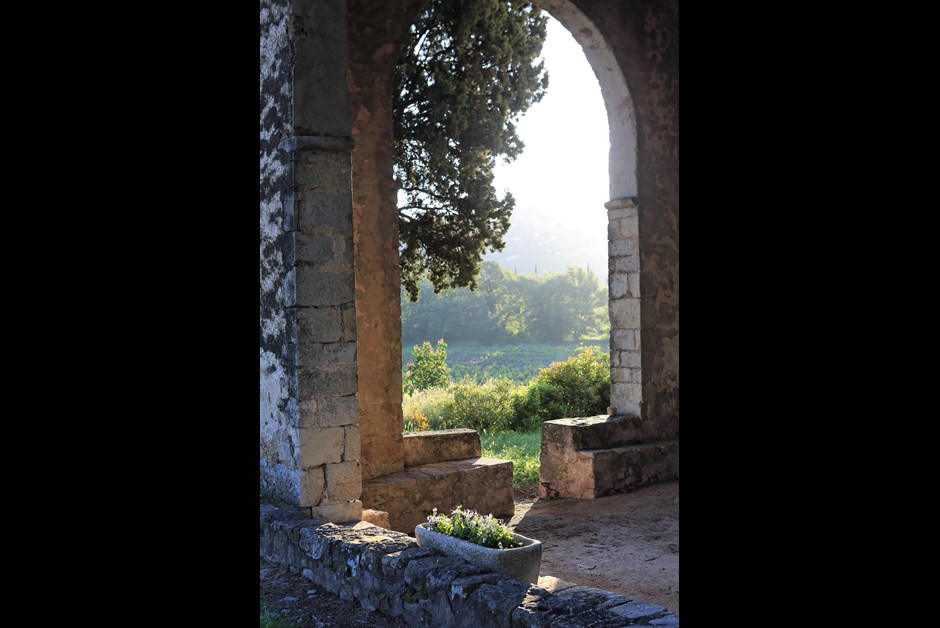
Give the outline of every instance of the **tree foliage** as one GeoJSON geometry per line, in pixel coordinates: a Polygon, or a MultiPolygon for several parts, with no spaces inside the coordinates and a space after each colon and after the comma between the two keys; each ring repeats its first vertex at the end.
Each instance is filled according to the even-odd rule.
{"type": "Polygon", "coordinates": [[[393,109],[394,123],[394,170],[401,186],[399,210],[401,281],[411,300],[417,300],[420,277],[428,276],[436,292],[453,287],[474,287],[484,253],[502,249],[515,200],[508,191],[500,200],[493,187],[493,170],[498,156],[512,162],[524,148],[513,122],[543,96],[549,80],[541,62],[536,63],[546,36],[546,18],[538,8],[522,0],[428,0],[404,41],[397,66],[393,109]]]}
{"type": "Polygon", "coordinates": [[[565,273],[552,273],[540,276],[513,274],[492,261],[486,261],[482,263],[478,290],[457,289],[433,295],[431,283],[424,280],[421,285],[421,300],[412,303],[403,289],[401,297],[403,338],[409,341],[418,341],[434,337],[443,337],[452,341],[507,342],[518,340],[554,343],[574,341],[604,333],[609,329],[606,292],[593,272],[570,266],[565,273]]]}

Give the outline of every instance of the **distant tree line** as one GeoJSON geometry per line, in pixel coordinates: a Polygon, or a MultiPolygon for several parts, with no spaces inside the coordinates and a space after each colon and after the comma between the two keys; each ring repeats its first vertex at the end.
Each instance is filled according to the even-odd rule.
{"type": "Polygon", "coordinates": [[[592,271],[569,266],[565,272],[542,275],[519,275],[505,270],[496,262],[484,261],[477,283],[477,289],[457,288],[434,294],[432,283],[424,279],[420,284],[420,300],[412,303],[406,290],[402,290],[401,297],[403,342],[407,344],[443,338],[448,342],[472,341],[490,343],[527,341],[531,342],[560,343],[608,333],[607,292],[592,271]]]}

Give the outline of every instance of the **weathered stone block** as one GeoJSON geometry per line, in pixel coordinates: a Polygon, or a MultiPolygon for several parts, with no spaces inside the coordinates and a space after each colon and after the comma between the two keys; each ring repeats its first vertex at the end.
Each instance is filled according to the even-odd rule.
{"type": "Polygon", "coordinates": [[[616,299],[628,296],[628,276],[624,273],[617,273],[615,274],[611,274],[609,280],[609,290],[610,298],[616,299]]]}
{"type": "Polygon", "coordinates": [[[639,416],[639,405],[642,401],[642,386],[639,384],[620,382],[612,382],[611,387],[611,402],[618,410],[617,414],[625,414],[633,416],[639,416]]]}
{"type": "Polygon", "coordinates": [[[327,227],[341,234],[347,233],[351,235],[352,225],[352,200],[350,192],[331,192],[315,189],[301,190],[298,202],[298,226],[299,232],[312,233],[316,228],[327,227]]]}
{"type": "Polygon", "coordinates": [[[358,521],[361,520],[362,506],[362,502],[358,500],[346,502],[325,502],[311,508],[312,517],[323,520],[338,523],[358,521]]]}
{"type": "Polygon", "coordinates": [[[481,456],[481,443],[479,435],[475,430],[467,429],[450,429],[408,433],[403,434],[404,464],[407,467],[439,462],[477,458],[481,456]]]}
{"type": "Polygon", "coordinates": [[[323,190],[335,192],[347,192],[350,186],[351,176],[351,160],[348,152],[340,151],[314,151],[301,149],[291,153],[296,187],[300,190],[323,190]]]}
{"type": "Polygon", "coordinates": [[[612,267],[614,272],[622,272],[626,273],[633,272],[638,272],[640,268],[639,256],[634,255],[632,256],[624,256],[610,257],[612,267]]]}
{"type": "Polygon", "coordinates": [[[315,409],[315,418],[318,425],[325,427],[345,426],[357,424],[358,418],[358,402],[356,396],[343,396],[323,399],[318,401],[315,409]]]}
{"type": "Polygon", "coordinates": [[[338,342],[324,345],[324,356],[327,364],[356,364],[356,353],[357,346],[355,342],[338,342]]]}
{"type": "Polygon", "coordinates": [[[296,313],[298,324],[298,334],[297,341],[303,343],[314,342],[325,343],[341,341],[343,332],[342,313],[338,307],[327,306],[325,307],[311,307],[291,308],[296,313]]]}
{"type": "Polygon", "coordinates": [[[629,369],[617,367],[612,367],[610,370],[611,378],[611,382],[629,382],[629,369]]]}
{"type": "Polygon", "coordinates": [[[324,354],[324,344],[312,342],[297,344],[294,354],[295,360],[295,365],[299,367],[319,367],[325,361],[324,354]]]}
{"type": "Polygon", "coordinates": [[[297,304],[301,306],[335,306],[354,301],[355,297],[354,273],[350,271],[336,272],[319,270],[312,266],[300,263],[295,269],[296,277],[297,304]]]}
{"type": "Polygon", "coordinates": [[[608,242],[608,255],[612,257],[631,256],[635,255],[636,251],[636,246],[635,241],[623,239],[615,239],[608,242]]]}
{"type": "MultiPolygon", "coordinates": [[[[619,365],[623,367],[634,368],[641,368],[641,355],[639,351],[627,350],[625,351],[618,351],[619,365]]],[[[627,381],[625,380],[617,380],[620,381],[627,381]]]]}
{"type": "Polygon", "coordinates": [[[636,240],[638,237],[638,222],[636,217],[621,217],[615,218],[609,218],[608,229],[608,241],[627,240],[636,240]]]}
{"type": "Polygon", "coordinates": [[[609,313],[611,329],[640,329],[640,303],[639,299],[631,298],[622,298],[609,300],[609,313]]]}
{"type": "Polygon", "coordinates": [[[306,507],[317,505],[322,500],[324,485],[324,477],[323,466],[300,470],[300,487],[299,506],[306,507]]]}
{"type": "Polygon", "coordinates": [[[354,304],[344,304],[341,309],[342,313],[343,327],[343,339],[349,341],[355,341],[357,337],[356,334],[356,310],[354,304]]]}
{"type": "Polygon", "coordinates": [[[345,433],[343,427],[331,427],[327,428],[299,428],[300,442],[300,463],[302,467],[307,468],[341,462],[344,446],[345,433]]]}
{"type": "Polygon", "coordinates": [[[345,449],[343,457],[343,462],[359,462],[361,457],[360,428],[355,425],[345,426],[345,449]]]}
{"type": "Polygon", "coordinates": [[[354,395],[357,391],[358,376],[355,364],[336,366],[328,370],[307,366],[298,367],[298,396],[301,403],[305,400],[314,397],[338,397],[354,395]]]}
{"type": "Polygon", "coordinates": [[[377,510],[364,508],[362,514],[362,520],[383,528],[390,529],[388,512],[377,510]]]}
{"type": "Polygon", "coordinates": [[[628,273],[629,287],[629,291],[631,296],[636,297],[641,297],[640,284],[640,273],[628,273]]]}
{"type": "Polygon", "coordinates": [[[679,616],[671,613],[669,613],[659,618],[649,621],[649,626],[679,627],[679,616]]]}
{"type": "Polygon", "coordinates": [[[635,349],[635,331],[631,329],[612,329],[610,333],[611,350],[617,350],[622,351],[635,349]]]}
{"type": "Polygon", "coordinates": [[[343,462],[325,465],[326,495],[332,501],[349,501],[359,499],[362,491],[361,475],[358,462],[343,462]]]}
{"type": "Polygon", "coordinates": [[[320,235],[314,236],[308,235],[302,232],[298,232],[295,236],[296,256],[296,261],[304,263],[324,264],[333,260],[336,256],[334,250],[335,249],[334,238],[327,236],[320,235]]]}
{"type": "Polygon", "coordinates": [[[668,612],[666,608],[650,603],[635,600],[610,609],[611,612],[616,615],[632,622],[643,619],[652,619],[663,616],[668,612]]]}

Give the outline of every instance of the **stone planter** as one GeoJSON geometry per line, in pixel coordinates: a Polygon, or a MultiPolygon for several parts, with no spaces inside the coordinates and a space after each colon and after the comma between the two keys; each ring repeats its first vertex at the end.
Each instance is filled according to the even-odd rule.
{"type": "Polygon", "coordinates": [[[500,571],[520,580],[527,581],[534,584],[538,583],[542,551],[542,542],[514,533],[516,539],[523,542],[523,546],[517,548],[503,549],[490,548],[428,529],[428,523],[422,523],[415,527],[415,537],[419,546],[435,548],[448,555],[458,556],[473,564],[479,565],[494,571],[500,571]]]}

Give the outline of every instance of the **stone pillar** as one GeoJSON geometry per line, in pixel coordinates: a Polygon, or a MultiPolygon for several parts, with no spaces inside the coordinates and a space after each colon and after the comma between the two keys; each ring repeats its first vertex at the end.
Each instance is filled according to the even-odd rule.
{"type": "Polygon", "coordinates": [[[302,474],[300,506],[311,508],[312,517],[338,521],[361,519],[361,479],[358,423],[352,211],[351,138],[346,80],[348,57],[346,41],[347,19],[346,0],[293,0],[294,82],[294,127],[297,135],[291,139],[295,181],[295,289],[293,303],[288,303],[295,313],[299,452],[302,474]]]}
{"type": "Polygon", "coordinates": [[[422,4],[421,0],[404,0],[394,3],[376,3],[369,0],[349,0],[349,71],[348,75],[351,127],[355,145],[352,155],[353,177],[353,207],[357,325],[359,342],[359,414],[362,448],[362,474],[364,480],[402,471],[404,466],[401,359],[401,328],[397,186],[393,179],[393,124],[392,113],[394,74],[400,43],[422,4]]]}
{"type": "Polygon", "coordinates": [[[293,295],[288,294],[288,313],[296,344],[299,462],[302,471],[299,506],[311,508],[312,517],[338,521],[358,519],[361,514],[361,484],[357,393],[355,300],[352,246],[351,138],[347,137],[294,136],[285,144],[293,156],[296,219],[294,225],[295,278],[293,295]]]}
{"type": "MultiPolygon", "coordinates": [[[[290,123],[279,142],[280,162],[286,164],[288,189],[281,194],[279,273],[283,277],[277,293],[279,305],[262,322],[262,337],[266,327],[284,326],[283,429],[269,438],[289,481],[278,484],[287,490],[267,491],[273,496],[303,508],[313,517],[337,522],[361,519],[361,482],[357,392],[355,287],[352,237],[351,140],[346,82],[346,0],[293,0],[278,36],[289,41],[292,62],[279,65],[281,74],[290,74],[278,93],[290,95],[290,123]]],[[[264,473],[265,418],[262,414],[262,477],[264,473]]],[[[272,2],[269,12],[285,3],[272,2]]],[[[262,278],[266,269],[262,252],[262,278]]],[[[262,24],[266,7],[262,3],[262,24]]]]}
{"type": "Polygon", "coordinates": [[[617,413],[639,417],[642,399],[642,381],[640,335],[640,267],[638,221],[638,213],[635,198],[622,198],[609,201],[605,205],[608,211],[609,291],[611,394],[611,405],[617,407],[617,413]]]}

